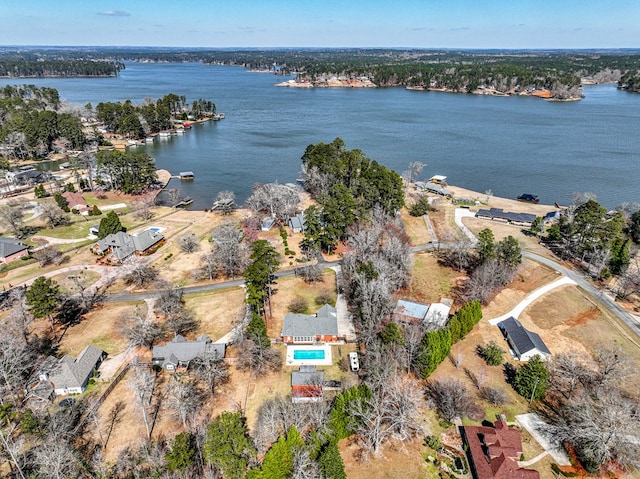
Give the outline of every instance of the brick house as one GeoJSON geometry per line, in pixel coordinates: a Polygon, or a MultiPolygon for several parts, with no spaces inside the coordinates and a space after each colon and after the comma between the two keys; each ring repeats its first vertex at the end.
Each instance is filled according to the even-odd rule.
{"type": "Polygon", "coordinates": [[[337,313],[335,308],[328,304],[326,304],[319,309],[315,315],[288,313],[285,316],[281,336],[283,342],[289,344],[309,344],[327,342],[334,342],[338,341],[338,336],[337,313]]]}
{"type": "Polygon", "coordinates": [[[12,238],[0,237],[0,263],[8,264],[24,256],[28,255],[28,250],[29,246],[18,241],[12,238]]]}
{"type": "Polygon", "coordinates": [[[510,429],[505,421],[497,420],[494,427],[474,426],[467,426],[461,427],[462,438],[467,447],[467,454],[474,479],[540,479],[538,471],[521,468],[517,462],[523,450],[520,430],[510,429]]]}

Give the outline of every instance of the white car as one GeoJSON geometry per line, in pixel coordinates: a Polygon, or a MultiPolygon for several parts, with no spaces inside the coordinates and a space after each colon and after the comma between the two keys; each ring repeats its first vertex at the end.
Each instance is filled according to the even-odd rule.
{"type": "Polygon", "coordinates": [[[358,354],[355,352],[350,352],[349,355],[350,366],[352,371],[355,372],[359,371],[359,365],[358,354]]]}

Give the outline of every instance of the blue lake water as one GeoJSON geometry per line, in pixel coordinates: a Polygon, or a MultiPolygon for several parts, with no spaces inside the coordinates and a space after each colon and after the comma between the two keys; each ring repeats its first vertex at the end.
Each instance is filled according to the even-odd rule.
{"type": "Polygon", "coordinates": [[[127,63],[127,68],[116,78],[0,80],[0,84],[28,83],[57,88],[63,99],[80,104],[131,99],[135,104],[146,98],[158,98],[168,93],[186,96],[188,102],[200,98],[211,99],[226,116],[224,120],[195,126],[183,135],[144,147],[160,167],[175,173],[186,170],[195,172],[195,182],[174,184],[195,200],[191,208],[207,208],[219,190],[233,190],[239,202],[245,200],[256,182],[293,182],[299,176],[300,159],[307,145],[342,137],[349,149],[359,148],[369,157],[401,173],[412,160],[427,163],[423,176],[448,175],[450,183],[482,192],[490,188],[496,196],[515,197],[522,193],[538,194],[544,203],[569,203],[573,192],[592,191],[604,206],[613,207],[623,202],[640,201],[640,95],[619,91],[612,85],[587,86],[583,101],[562,103],[523,97],[496,97],[412,91],[399,88],[355,89],[298,89],[273,87],[274,83],[288,79],[262,73],[252,73],[237,67],[209,66],[194,63],[178,64],[127,63]]]}

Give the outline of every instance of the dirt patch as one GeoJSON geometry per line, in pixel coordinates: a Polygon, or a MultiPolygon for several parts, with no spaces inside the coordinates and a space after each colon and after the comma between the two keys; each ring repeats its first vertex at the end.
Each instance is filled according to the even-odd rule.
{"type": "Polygon", "coordinates": [[[426,448],[423,444],[423,438],[419,437],[411,441],[400,443],[392,442],[381,449],[380,456],[375,456],[366,461],[358,460],[358,446],[348,439],[340,441],[339,447],[345,466],[346,476],[350,479],[417,479],[427,477],[436,477],[429,474],[432,470],[428,469],[424,459],[426,448]]]}

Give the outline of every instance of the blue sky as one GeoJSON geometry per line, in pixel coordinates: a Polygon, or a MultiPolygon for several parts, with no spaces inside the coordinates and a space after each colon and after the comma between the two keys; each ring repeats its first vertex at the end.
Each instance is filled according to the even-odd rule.
{"type": "Polygon", "coordinates": [[[0,45],[88,45],[218,47],[413,47],[438,48],[640,48],[640,0],[620,0],[614,3],[603,0],[510,0],[296,0],[170,0],[0,0],[0,45]]]}

